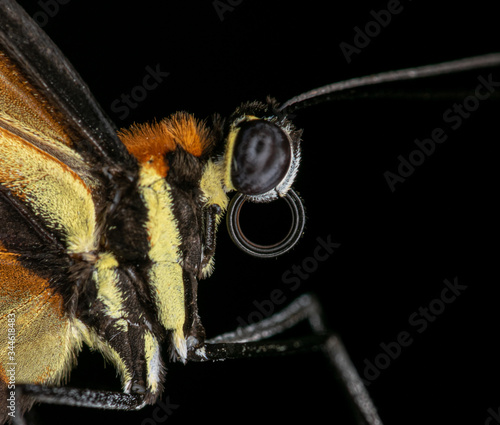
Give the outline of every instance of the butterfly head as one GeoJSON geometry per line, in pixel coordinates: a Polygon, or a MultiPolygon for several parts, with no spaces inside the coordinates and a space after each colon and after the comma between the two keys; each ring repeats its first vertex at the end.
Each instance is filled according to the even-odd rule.
{"type": "Polygon", "coordinates": [[[278,110],[276,102],[269,99],[266,104],[258,102],[245,103],[236,110],[230,117],[225,148],[223,156],[224,172],[224,184],[227,190],[235,190],[244,195],[252,202],[269,202],[285,195],[293,183],[297,173],[300,160],[300,144],[301,130],[297,130],[288,117],[278,110]]]}

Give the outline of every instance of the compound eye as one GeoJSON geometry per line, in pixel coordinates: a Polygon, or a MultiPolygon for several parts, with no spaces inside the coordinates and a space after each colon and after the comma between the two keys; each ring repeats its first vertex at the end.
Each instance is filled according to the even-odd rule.
{"type": "Polygon", "coordinates": [[[290,143],[286,135],[278,126],[263,120],[255,120],[242,123],[235,141],[231,171],[231,180],[235,188],[241,193],[248,195],[259,195],[267,192],[277,186],[287,174],[290,164],[292,155],[290,143]]]}

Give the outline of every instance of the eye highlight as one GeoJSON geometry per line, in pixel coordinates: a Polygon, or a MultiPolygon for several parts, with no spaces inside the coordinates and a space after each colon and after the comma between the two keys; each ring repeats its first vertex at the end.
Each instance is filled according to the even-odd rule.
{"type": "Polygon", "coordinates": [[[265,193],[274,188],[284,179],[290,166],[292,154],[290,143],[285,133],[276,125],[263,120],[253,120],[242,123],[235,141],[231,166],[231,180],[235,188],[241,193],[249,195],[259,195],[265,193]]]}

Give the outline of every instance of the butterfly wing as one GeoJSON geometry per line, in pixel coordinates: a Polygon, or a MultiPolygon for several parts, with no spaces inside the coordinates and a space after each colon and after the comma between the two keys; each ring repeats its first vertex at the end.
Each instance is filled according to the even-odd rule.
{"type": "Polygon", "coordinates": [[[99,106],[85,83],[60,51],[46,35],[16,2],[9,0],[0,2],[0,48],[10,61],[2,65],[3,81],[11,86],[9,90],[2,86],[2,91],[6,90],[8,106],[2,105],[3,113],[1,117],[2,125],[10,124],[19,129],[27,130],[34,135],[51,137],[52,141],[71,147],[94,162],[98,160],[109,165],[118,163],[128,166],[134,165],[130,155],[117,137],[115,128],[99,106]],[[21,92],[23,96],[16,98],[15,105],[11,104],[14,97],[21,92]],[[22,70],[19,76],[13,74],[22,70]],[[16,65],[17,71],[12,70],[16,65]]]}
{"type": "MultiPolygon", "coordinates": [[[[0,228],[0,420],[2,424],[10,411],[4,393],[8,398],[14,383],[59,383],[69,371],[81,341],[72,317],[75,283],[74,257],[89,256],[96,249],[100,235],[99,223],[105,220],[108,209],[120,188],[117,179],[126,175],[133,176],[137,165],[116,135],[116,129],[95,101],[88,88],[59,50],[22,9],[14,1],[2,0],[0,4],[0,216],[2,221],[0,228]]],[[[28,406],[17,406],[18,411],[28,406]]]]}
{"type": "MultiPolygon", "coordinates": [[[[70,313],[71,307],[67,301],[75,287],[70,285],[72,269],[71,255],[91,251],[95,248],[97,238],[95,208],[90,189],[78,175],[67,166],[46,152],[7,130],[0,128],[0,215],[2,219],[2,227],[0,231],[0,387],[11,390],[16,383],[57,383],[66,375],[73,361],[75,351],[81,343],[70,313]],[[66,303],[63,296],[65,290],[67,294],[66,303]]],[[[0,415],[7,404],[3,399],[0,415]]]]}

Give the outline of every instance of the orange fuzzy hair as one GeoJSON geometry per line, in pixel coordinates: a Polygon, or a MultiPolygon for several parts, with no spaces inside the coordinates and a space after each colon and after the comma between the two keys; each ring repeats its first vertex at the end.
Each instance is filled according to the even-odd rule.
{"type": "Polygon", "coordinates": [[[183,149],[194,156],[199,157],[212,145],[212,139],[209,129],[205,126],[204,122],[196,120],[192,115],[180,112],[164,119],[158,123],[157,122],[145,124],[135,124],[128,129],[123,129],[119,131],[118,136],[131,154],[135,156],[140,163],[154,168],[162,177],[166,177],[169,167],[165,155],[179,147],[183,149]]]}

